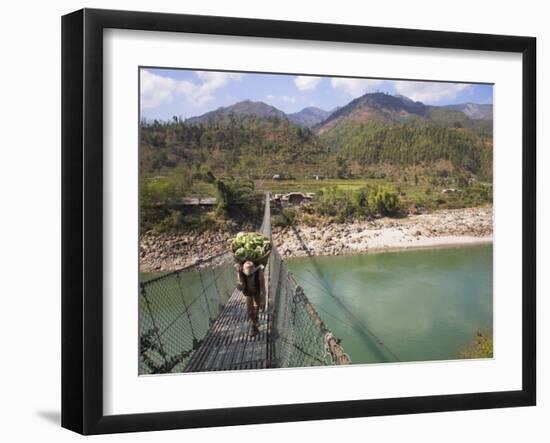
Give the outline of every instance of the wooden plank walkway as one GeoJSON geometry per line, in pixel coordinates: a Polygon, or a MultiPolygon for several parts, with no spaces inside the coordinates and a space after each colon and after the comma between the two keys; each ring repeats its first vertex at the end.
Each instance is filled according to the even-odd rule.
{"type": "Polygon", "coordinates": [[[241,291],[235,289],[231,297],[203,340],[201,345],[194,354],[184,372],[198,372],[228,370],[261,369],[266,367],[267,359],[267,318],[266,311],[259,314],[260,325],[259,332],[255,337],[249,337],[250,321],[249,323],[244,297],[241,291]]]}

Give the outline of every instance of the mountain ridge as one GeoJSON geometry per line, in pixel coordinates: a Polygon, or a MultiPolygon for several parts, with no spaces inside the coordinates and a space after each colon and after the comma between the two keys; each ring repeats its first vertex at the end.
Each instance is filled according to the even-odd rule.
{"type": "Polygon", "coordinates": [[[203,124],[215,122],[217,120],[229,118],[232,115],[240,117],[247,116],[254,116],[262,118],[273,118],[288,119],[287,114],[275,107],[260,101],[244,100],[232,105],[218,108],[218,109],[204,113],[204,114],[186,119],[184,123],[193,124],[203,124]]]}
{"type": "Polygon", "coordinates": [[[425,104],[419,101],[415,101],[403,95],[394,95],[383,93],[367,93],[351,101],[346,105],[338,109],[322,122],[312,127],[315,132],[321,135],[343,125],[356,124],[363,124],[375,122],[396,123],[416,125],[421,124],[434,124],[440,126],[451,126],[457,128],[466,128],[477,131],[490,132],[492,124],[492,105],[483,105],[472,103],[438,106],[425,104]]]}
{"type": "Polygon", "coordinates": [[[293,113],[287,114],[287,117],[293,122],[301,126],[310,128],[320,123],[326,119],[332,112],[313,106],[303,108],[303,109],[297,112],[293,113]]]}
{"type": "Polygon", "coordinates": [[[367,93],[354,99],[344,106],[339,108],[324,121],[317,125],[314,129],[320,134],[328,131],[337,126],[344,121],[353,121],[359,123],[363,123],[367,121],[385,121],[389,120],[394,121],[412,114],[424,117],[428,114],[429,106],[420,102],[416,102],[407,97],[382,93],[367,93]]]}
{"type": "Polygon", "coordinates": [[[492,104],[479,104],[471,102],[439,106],[427,105],[419,101],[415,101],[403,95],[394,95],[378,92],[376,93],[367,93],[352,100],[345,105],[329,111],[316,107],[310,106],[293,113],[287,113],[273,106],[261,101],[244,100],[185,120],[186,124],[206,124],[225,121],[232,116],[239,118],[251,117],[286,120],[303,128],[308,128],[320,135],[330,131],[344,124],[363,124],[371,122],[378,122],[412,124],[418,124],[425,123],[475,129],[481,128],[486,129],[491,126],[492,118],[492,104]]]}

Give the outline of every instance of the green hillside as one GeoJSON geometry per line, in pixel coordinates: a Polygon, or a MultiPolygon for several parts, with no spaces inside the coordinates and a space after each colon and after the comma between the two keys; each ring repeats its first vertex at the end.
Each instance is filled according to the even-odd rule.
{"type": "Polygon", "coordinates": [[[338,152],[339,157],[355,164],[354,173],[360,175],[380,164],[389,164],[397,168],[419,166],[426,175],[436,162],[448,162],[450,166],[449,173],[472,174],[488,181],[492,176],[492,143],[490,138],[482,136],[473,131],[462,128],[446,127],[439,124],[406,124],[390,122],[372,122],[363,124],[350,122],[340,125],[328,132],[321,135],[322,144],[332,151],[338,152]]]}
{"type": "Polygon", "coordinates": [[[155,175],[183,163],[193,170],[208,169],[218,177],[237,176],[254,178],[278,174],[282,176],[316,174],[329,174],[335,161],[334,156],[327,152],[320,140],[310,129],[304,128],[280,118],[263,118],[252,116],[239,117],[230,116],[216,122],[203,125],[189,124],[182,121],[142,123],[140,130],[140,163],[142,175],[155,175]]]}
{"type": "Polygon", "coordinates": [[[142,175],[158,175],[178,165],[185,165],[193,172],[208,170],[219,177],[238,176],[252,178],[266,178],[276,174],[284,178],[301,178],[319,175],[336,178],[367,175],[380,165],[396,170],[406,167],[419,167],[427,175],[436,162],[449,162],[449,174],[470,174],[488,181],[492,176],[492,142],[490,121],[473,121],[457,111],[440,109],[431,113],[434,118],[428,121],[425,117],[409,116],[406,121],[369,121],[360,124],[354,120],[345,120],[320,135],[285,119],[250,116],[238,117],[230,115],[208,124],[191,124],[181,121],[142,123],[140,130],[140,163],[142,175]]]}

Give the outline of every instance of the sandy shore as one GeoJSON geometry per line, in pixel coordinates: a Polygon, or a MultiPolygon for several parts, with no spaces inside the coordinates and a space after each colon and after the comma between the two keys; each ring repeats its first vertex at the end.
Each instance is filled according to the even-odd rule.
{"type": "MultiPolygon", "coordinates": [[[[467,209],[437,211],[429,214],[415,215],[400,219],[385,218],[374,220],[314,227],[302,226],[273,229],[273,240],[282,256],[286,258],[314,255],[339,255],[416,248],[429,248],[491,243],[493,230],[492,208],[471,208],[467,209]]],[[[217,232],[198,234],[160,234],[146,233],[140,240],[140,250],[141,270],[145,272],[168,271],[181,268],[196,261],[226,251],[233,237],[230,233],[217,232]]]]}

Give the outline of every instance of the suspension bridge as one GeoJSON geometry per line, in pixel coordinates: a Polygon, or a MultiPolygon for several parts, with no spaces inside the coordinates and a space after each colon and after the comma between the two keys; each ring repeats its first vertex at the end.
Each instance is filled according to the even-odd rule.
{"type": "MultiPolygon", "coordinates": [[[[351,362],[337,338],[325,324],[315,308],[309,301],[302,287],[298,285],[274,245],[266,267],[266,309],[260,315],[260,332],[252,338],[248,335],[249,325],[243,293],[235,288],[236,276],[233,257],[229,252],[212,257],[180,270],[141,283],[139,299],[140,349],[139,374],[169,373],[335,365],[343,365],[351,362]]],[[[271,239],[270,194],[266,192],[264,215],[260,232],[271,239]]]]}

